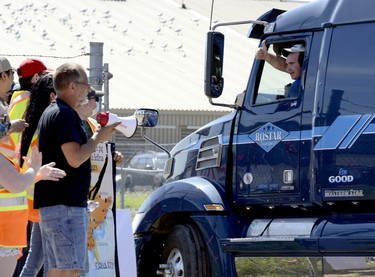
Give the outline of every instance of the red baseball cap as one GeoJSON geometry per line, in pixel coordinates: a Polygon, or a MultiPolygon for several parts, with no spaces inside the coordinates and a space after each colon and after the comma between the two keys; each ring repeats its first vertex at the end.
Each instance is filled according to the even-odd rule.
{"type": "Polygon", "coordinates": [[[32,76],[35,74],[41,73],[45,71],[49,71],[43,62],[37,59],[32,59],[28,58],[21,63],[18,68],[17,71],[19,78],[23,78],[27,77],[32,76]]]}

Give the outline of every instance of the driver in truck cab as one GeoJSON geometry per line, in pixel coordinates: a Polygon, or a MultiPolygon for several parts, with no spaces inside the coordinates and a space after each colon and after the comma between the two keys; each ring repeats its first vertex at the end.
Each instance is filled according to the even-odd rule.
{"type": "Polygon", "coordinates": [[[281,52],[284,57],[268,53],[265,41],[263,41],[261,49],[259,48],[255,56],[257,60],[264,60],[270,64],[275,68],[290,74],[291,77],[294,81],[286,86],[286,92],[285,96],[288,98],[292,98],[297,97],[299,92],[300,86],[300,82],[302,70],[303,60],[305,48],[302,44],[296,44],[289,48],[284,48],[281,52]]]}

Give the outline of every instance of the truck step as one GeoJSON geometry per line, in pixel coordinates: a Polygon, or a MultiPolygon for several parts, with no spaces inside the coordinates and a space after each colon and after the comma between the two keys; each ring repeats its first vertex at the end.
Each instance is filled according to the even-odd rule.
{"type": "Polygon", "coordinates": [[[359,237],[355,238],[341,237],[327,237],[313,238],[305,236],[260,236],[258,237],[236,238],[228,238],[220,241],[224,252],[230,253],[236,256],[250,257],[253,256],[309,256],[335,255],[342,256],[365,255],[375,255],[375,237],[359,237]]]}
{"type": "Polygon", "coordinates": [[[231,253],[237,256],[290,256],[292,252],[300,256],[308,255],[310,256],[319,254],[317,245],[318,245],[317,239],[301,236],[303,237],[289,236],[257,236],[259,237],[235,238],[230,238],[221,240],[221,245],[224,251],[231,253]]]}
{"type": "Polygon", "coordinates": [[[227,239],[231,242],[258,242],[267,241],[295,241],[293,240],[297,237],[293,236],[259,236],[257,237],[236,238],[233,238],[227,239]]]}

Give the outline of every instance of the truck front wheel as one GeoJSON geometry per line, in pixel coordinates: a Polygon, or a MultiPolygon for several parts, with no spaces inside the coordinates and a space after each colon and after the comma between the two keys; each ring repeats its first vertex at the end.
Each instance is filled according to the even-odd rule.
{"type": "Polygon", "coordinates": [[[171,231],[166,241],[162,256],[162,263],[158,271],[158,275],[161,275],[169,277],[204,277],[211,276],[210,271],[209,260],[206,246],[201,235],[195,226],[186,224],[187,225],[176,225],[171,231]]]}

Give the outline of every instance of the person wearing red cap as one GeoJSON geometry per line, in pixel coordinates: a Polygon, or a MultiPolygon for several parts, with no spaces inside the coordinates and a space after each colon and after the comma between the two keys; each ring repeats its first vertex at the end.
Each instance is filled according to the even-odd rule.
{"type": "Polygon", "coordinates": [[[41,76],[45,75],[48,71],[48,70],[44,63],[38,59],[31,59],[29,58],[25,60],[18,66],[17,73],[19,78],[19,82],[21,90],[31,90],[31,86],[37,82],[41,76]]]}

